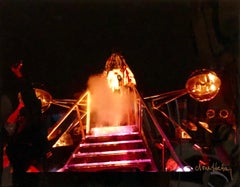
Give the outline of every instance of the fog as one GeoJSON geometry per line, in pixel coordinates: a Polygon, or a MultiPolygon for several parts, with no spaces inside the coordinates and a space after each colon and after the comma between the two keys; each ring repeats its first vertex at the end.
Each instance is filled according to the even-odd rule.
{"type": "Polygon", "coordinates": [[[123,125],[129,122],[129,115],[132,110],[133,104],[133,93],[130,92],[126,90],[121,90],[121,94],[120,92],[113,92],[108,85],[107,78],[102,74],[97,74],[99,75],[94,75],[89,78],[88,83],[88,90],[90,91],[91,97],[91,126],[93,123],[95,127],[110,126],[114,126],[123,125]]]}

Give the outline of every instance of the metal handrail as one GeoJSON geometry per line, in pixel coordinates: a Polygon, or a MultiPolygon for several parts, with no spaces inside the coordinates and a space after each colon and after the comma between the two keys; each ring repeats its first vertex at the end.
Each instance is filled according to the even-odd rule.
{"type": "MultiPolygon", "coordinates": [[[[153,122],[154,125],[158,132],[162,137],[165,145],[166,145],[170,152],[172,156],[175,160],[179,166],[180,167],[182,168],[184,166],[175,151],[167,136],[161,127],[158,121],[152,113],[146,104],[143,99],[138,92],[136,88],[135,87],[135,91],[138,95],[140,100],[140,102],[142,105],[146,110],[150,117],[153,122]]],[[[164,168],[164,164],[163,166],[162,168],[164,168]]],[[[161,163],[163,164],[165,163],[161,163]]]]}
{"type": "Polygon", "coordinates": [[[79,122],[81,130],[83,140],[84,138],[85,140],[85,134],[83,125],[82,120],[83,117],[86,117],[86,125],[88,122],[87,123],[89,116],[88,118],[89,112],[88,114],[89,108],[88,110],[88,105],[81,105],[82,102],[85,102],[85,98],[88,97],[89,94],[88,91],[84,93],[75,103],[61,119],[57,121],[57,122],[48,134],[47,138],[50,140],[54,138],[54,134],[55,134],[57,130],[70,114],[74,111],[78,112],[77,113],[77,118],[79,122]],[[79,109],[79,106],[86,106],[86,110],[84,113],[84,111],[79,109]],[[83,111],[83,113],[80,112],[83,111]]]}

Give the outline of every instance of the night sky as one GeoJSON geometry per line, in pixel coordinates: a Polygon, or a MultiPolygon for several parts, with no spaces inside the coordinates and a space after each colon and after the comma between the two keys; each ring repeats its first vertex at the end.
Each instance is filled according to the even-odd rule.
{"type": "Polygon", "coordinates": [[[180,4],[175,1],[160,1],[156,2],[146,1],[138,1],[142,3],[136,3],[124,1],[111,3],[107,1],[101,1],[101,4],[96,1],[66,1],[18,1],[11,3],[4,1],[1,2],[1,61],[5,63],[17,59],[23,59],[25,68],[34,84],[39,85],[44,85],[44,88],[51,93],[54,98],[60,98],[73,97],[74,94],[85,90],[89,76],[103,71],[106,60],[114,51],[120,51],[135,75],[138,90],[143,96],[147,96],[184,88],[185,82],[190,73],[200,66],[196,52],[194,37],[191,25],[191,10],[188,2],[182,1],[180,4]]]}

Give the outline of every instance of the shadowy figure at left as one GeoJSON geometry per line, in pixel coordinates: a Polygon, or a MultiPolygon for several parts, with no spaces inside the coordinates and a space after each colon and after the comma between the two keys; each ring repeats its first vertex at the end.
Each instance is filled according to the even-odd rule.
{"type": "Polygon", "coordinates": [[[15,64],[11,65],[10,70],[10,75],[3,83],[3,92],[5,97],[9,104],[8,109],[9,107],[8,114],[10,110],[11,112],[6,118],[4,126],[7,133],[6,137],[6,153],[10,161],[10,163],[13,169],[13,185],[18,186],[23,185],[24,180],[24,176],[28,169],[31,165],[35,165],[39,171],[44,171],[44,162],[46,153],[48,148],[47,137],[47,130],[42,122],[41,102],[36,96],[34,89],[33,89],[30,81],[24,76],[22,72],[23,63],[24,62],[20,61],[15,64]]]}

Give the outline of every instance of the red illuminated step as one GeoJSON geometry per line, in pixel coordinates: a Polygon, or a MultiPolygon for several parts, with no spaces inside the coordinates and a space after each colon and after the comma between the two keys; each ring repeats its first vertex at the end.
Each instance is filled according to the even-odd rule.
{"type": "Polygon", "coordinates": [[[130,160],[112,161],[102,162],[88,163],[70,164],[65,167],[64,170],[77,171],[98,171],[120,169],[125,170],[123,169],[129,168],[129,170],[135,168],[143,171],[147,169],[145,168],[151,167],[151,159],[140,159],[138,160],[130,160]]]}
{"type": "Polygon", "coordinates": [[[79,149],[79,151],[83,153],[84,152],[93,152],[108,151],[128,149],[136,149],[143,148],[143,144],[142,140],[125,140],[123,141],[114,141],[108,142],[92,143],[88,143],[80,144],[79,149]]]}
{"type": "Polygon", "coordinates": [[[98,142],[96,143],[111,141],[115,141],[128,140],[132,140],[141,139],[141,138],[138,132],[133,132],[131,133],[126,133],[118,134],[110,135],[112,134],[107,135],[97,136],[91,135],[87,135],[85,141],[85,143],[91,143],[98,142]]]}
{"type": "Polygon", "coordinates": [[[72,158],[71,163],[83,163],[98,162],[113,161],[128,160],[132,160],[139,159],[148,158],[147,153],[146,154],[147,150],[145,149],[133,149],[131,150],[119,150],[111,151],[97,152],[83,153],[73,154],[72,158]]]}

